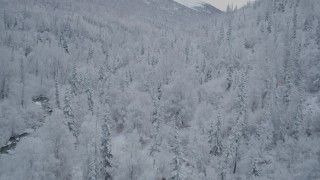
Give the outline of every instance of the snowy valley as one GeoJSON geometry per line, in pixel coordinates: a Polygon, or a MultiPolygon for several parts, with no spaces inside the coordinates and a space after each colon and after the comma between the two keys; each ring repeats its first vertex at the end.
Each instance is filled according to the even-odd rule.
{"type": "Polygon", "coordinates": [[[258,0],[239,9],[228,8],[224,13],[210,5],[181,4],[177,1],[166,0],[0,0],[0,180],[171,180],[245,180],[249,179],[274,180],[320,180],[320,2],[316,0],[258,0]]]}

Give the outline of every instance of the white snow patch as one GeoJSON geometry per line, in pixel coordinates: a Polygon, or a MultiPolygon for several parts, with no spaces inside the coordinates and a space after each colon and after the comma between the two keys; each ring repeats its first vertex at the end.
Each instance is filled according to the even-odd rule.
{"type": "Polygon", "coordinates": [[[41,102],[37,102],[39,101],[35,102],[36,105],[41,106],[42,105],[41,102]]]}

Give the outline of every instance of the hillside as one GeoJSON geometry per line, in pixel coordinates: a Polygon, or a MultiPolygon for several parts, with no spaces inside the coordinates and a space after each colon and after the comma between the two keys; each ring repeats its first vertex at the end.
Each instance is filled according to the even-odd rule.
{"type": "Polygon", "coordinates": [[[259,0],[242,8],[223,13],[205,5],[202,10],[191,9],[170,0],[27,0],[0,0],[0,180],[107,179],[123,180],[134,179],[217,180],[242,179],[299,179],[320,180],[320,3],[314,0],[259,0]]]}

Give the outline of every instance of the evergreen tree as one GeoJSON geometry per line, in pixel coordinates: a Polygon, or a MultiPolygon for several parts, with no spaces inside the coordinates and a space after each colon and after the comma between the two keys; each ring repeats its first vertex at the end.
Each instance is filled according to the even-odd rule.
{"type": "Polygon", "coordinates": [[[59,89],[59,85],[56,79],[55,80],[54,84],[55,83],[54,87],[55,85],[55,93],[56,105],[59,110],[61,108],[60,103],[60,96],[59,89]]]}
{"type": "Polygon", "coordinates": [[[232,34],[232,17],[229,17],[228,23],[228,27],[226,36],[226,40],[228,43],[229,46],[231,44],[232,34]]]}
{"type": "Polygon", "coordinates": [[[3,78],[1,84],[0,98],[2,101],[5,97],[5,92],[6,82],[6,78],[3,78]]]}
{"type": "Polygon", "coordinates": [[[73,65],[71,79],[70,78],[71,89],[71,93],[72,95],[76,95],[78,91],[78,81],[77,68],[75,62],[73,65]]]}
{"type": "Polygon", "coordinates": [[[272,9],[273,14],[276,14],[274,13],[278,12],[278,1],[280,0],[273,0],[272,9]]]}
{"type": "Polygon", "coordinates": [[[91,147],[91,149],[94,149],[90,152],[91,154],[89,160],[89,166],[88,179],[91,180],[98,180],[99,175],[98,172],[98,161],[96,148],[96,144],[95,143],[91,145],[95,147],[91,147]]]}
{"type": "Polygon", "coordinates": [[[67,89],[64,96],[64,101],[63,112],[67,121],[67,124],[70,131],[76,138],[78,134],[78,133],[76,129],[75,124],[73,110],[71,104],[71,96],[70,91],[71,90],[67,89]]]}
{"type": "Polygon", "coordinates": [[[285,83],[285,93],[283,99],[286,106],[286,107],[289,105],[290,99],[293,83],[292,81],[293,77],[293,72],[292,74],[293,68],[291,56],[290,45],[290,41],[288,35],[289,34],[286,34],[285,39],[285,48],[284,71],[285,75],[284,79],[285,83]]]}
{"type": "Polygon", "coordinates": [[[256,22],[256,24],[258,27],[261,21],[261,16],[260,12],[258,12],[256,22]]]}
{"type": "Polygon", "coordinates": [[[21,91],[21,106],[24,107],[25,103],[25,99],[24,101],[25,97],[25,67],[24,62],[22,57],[20,60],[20,82],[22,86],[21,91]]]}
{"type": "MultiPolygon", "coordinates": [[[[153,156],[156,154],[154,153],[159,153],[160,151],[161,142],[160,131],[160,125],[163,120],[162,118],[163,113],[162,111],[162,107],[160,104],[160,102],[156,96],[154,99],[154,109],[152,117],[152,122],[154,130],[154,132],[152,136],[153,141],[151,146],[150,155],[153,156]]],[[[155,161],[154,162],[155,164],[155,161]]]]}
{"type": "Polygon", "coordinates": [[[99,81],[103,81],[105,77],[105,70],[103,66],[102,65],[99,69],[99,81]]]}
{"type": "Polygon", "coordinates": [[[67,89],[65,92],[64,101],[64,105],[63,109],[64,115],[68,118],[72,118],[75,116],[72,114],[71,99],[71,95],[69,90],[67,89]]]}
{"type": "Polygon", "coordinates": [[[105,87],[108,87],[109,79],[108,77],[109,73],[105,71],[107,71],[107,70],[105,66],[101,66],[99,70],[99,75],[97,91],[98,91],[99,100],[100,104],[104,105],[105,104],[107,99],[108,99],[108,94],[105,93],[105,87]]]}
{"type": "Polygon", "coordinates": [[[286,6],[287,0],[279,0],[278,8],[279,12],[285,13],[283,12],[285,12],[285,8],[286,6]]]}
{"type": "Polygon", "coordinates": [[[214,127],[213,123],[211,123],[210,128],[209,135],[209,139],[208,143],[210,144],[210,154],[216,156],[221,156],[222,154],[222,147],[221,130],[221,115],[219,110],[217,118],[217,122],[214,129],[213,125],[214,127]]]}
{"type": "MultiPolygon", "coordinates": [[[[246,88],[247,78],[249,69],[249,65],[245,71],[242,75],[241,77],[241,81],[239,86],[238,101],[240,107],[238,110],[236,120],[234,125],[231,131],[231,135],[229,136],[226,155],[225,160],[223,167],[224,171],[228,166],[232,164],[233,174],[235,174],[236,173],[239,156],[239,148],[243,141],[248,138],[247,135],[247,127],[246,123],[247,119],[247,107],[246,103],[247,99],[246,88]]],[[[223,177],[227,174],[223,173],[222,175],[223,177]]]]}
{"type": "Polygon", "coordinates": [[[90,46],[88,53],[87,60],[86,58],[87,62],[87,66],[89,64],[89,60],[93,58],[94,53],[94,49],[91,47],[90,46]]]}
{"type": "Polygon", "coordinates": [[[264,109],[264,113],[262,122],[259,125],[258,123],[258,127],[257,134],[258,138],[257,140],[260,146],[260,147],[259,151],[263,152],[270,147],[271,143],[272,143],[272,139],[274,131],[274,128],[272,122],[271,113],[271,109],[270,105],[267,105],[264,109]]]}
{"type": "Polygon", "coordinates": [[[174,129],[174,143],[172,147],[172,151],[174,155],[173,159],[172,160],[171,165],[173,166],[171,179],[174,180],[180,180],[184,179],[183,165],[184,161],[183,154],[181,149],[179,133],[178,131],[179,131],[177,126],[175,126],[174,129]]]}
{"type": "Polygon", "coordinates": [[[199,61],[197,60],[195,68],[196,75],[198,79],[198,81],[201,85],[203,82],[203,74],[202,74],[199,61]]]}
{"type": "Polygon", "coordinates": [[[318,49],[320,49],[320,18],[318,18],[318,24],[316,30],[316,44],[318,45],[318,49]]]}
{"type": "Polygon", "coordinates": [[[257,125],[257,137],[258,135],[257,141],[261,144],[260,148],[264,153],[265,149],[269,148],[272,142],[272,140],[274,132],[274,127],[272,121],[273,109],[275,108],[274,99],[273,101],[275,91],[273,86],[274,86],[273,78],[273,73],[269,66],[269,61],[266,61],[266,67],[265,65],[266,73],[265,81],[266,83],[266,90],[265,95],[264,102],[262,106],[263,110],[263,114],[262,118],[261,123],[257,125]]]}
{"type": "Polygon", "coordinates": [[[64,41],[63,32],[58,32],[58,36],[59,40],[58,38],[59,42],[58,43],[59,47],[62,47],[63,41],[64,41]]]}
{"type": "Polygon", "coordinates": [[[89,113],[90,111],[93,116],[94,113],[94,104],[92,94],[92,89],[89,87],[87,87],[86,93],[87,95],[88,107],[89,113]]]}
{"type": "Polygon", "coordinates": [[[296,39],[297,33],[297,15],[298,17],[297,12],[297,8],[298,7],[294,6],[293,16],[292,23],[293,21],[292,30],[292,38],[293,40],[296,39]]]}
{"type": "Polygon", "coordinates": [[[302,135],[303,113],[303,108],[302,104],[303,100],[301,94],[301,92],[299,92],[297,105],[296,106],[294,110],[295,115],[294,115],[293,119],[293,123],[292,128],[290,135],[295,139],[299,139],[302,135]]]}
{"type": "Polygon", "coordinates": [[[309,32],[313,27],[313,17],[310,15],[306,17],[303,25],[303,31],[305,31],[309,32]]]}
{"type": "Polygon", "coordinates": [[[221,25],[219,34],[218,39],[218,45],[221,46],[223,42],[225,33],[224,26],[223,22],[221,25]]]}
{"type": "Polygon", "coordinates": [[[278,122],[278,127],[274,133],[274,143],[277,143],[278,140],[281,140],[283,142],[285,141],[284,130],[284,126],[283,117],[280,106],[281,102],[281,98],[280,98],[275,86],[273,84],[272,103],[275,107],[275,111],[274,113],[277,118],[278,122]]]}
{"type": "Polygon", "coordinates": [[[189,48],[190,44],[191,43],[187,43],[185,47],[186,63],[187,64],[188,64],[190,56],[190,46],[189,48]]]}
{"type": "Polygon", "coordinates": [[[56,65],[54,67],[54,79],[55,95],[56,105],[59,110],[61,108],[60,103],[60,99],[59,86],[57,78],[57,70],[58,72],[56,65]]]}
{"type": "Polygon", "coordinates": [[[256,157],[253,161],[252,166],[252,173],[251,173],[253,177],[256,177],[260,175],[259,169],[258,166],[258,160],[256,157]]]}
{"type": "Polygon", "coordinates": [[[110,171],[112,167],[111,158],[112,160],[113,156],[111,152],[111,136],[109,128],[109,124],[111,121],[111,117],[109,109],[109,107],[107,107],[105,111],[103,116],[103,120],[101,128],[102,128],[101,147],[102,164],[101,168],[101,173],[104,178],[104,180],[109,180],[113,179],[112,175],[110,171]]]}
{"type": "Polygon", "coordinates": [[[161,84],[160,82],[157,86],[157,87],[155,90],[155,94],[153,100],[154,107],[152,115],[152,120],[153,130],[154,130],[151,136],[152,136],[152,142],[150,151],[150,155],[154,158],[153,161],[153,166],[155,166],[156,160],[156,156],[160,151],[160,149],[162,138],[160,134],[161,127],[161,123],[162,123],[164,119],[163,107],[161,103],[162,92],[161,91],[161,84]]]}
{"type": "Polygon", "coordinates": [[[240,122],[240,125],[242,125],[241,129],[244,130],[243,135],[246,139],[247,137],[246,131],[247,123],[247,81],[250,66],[247,66],[245,71],[242,75],[241,77],[241,81],[239,87],[238,100],[240,107],[237,114],[237,122],[240,122]]]}
{"type": "Polygon", "coordinates": [[[229,91],[232,86],[233,80],[233,69],[232,65],[229,65],[227,68],[227,74],[228,72],[227,81],[227,85],[226,90],[229,91]]]}
{"type": "Polygon", "coordinates": [[[69,53],[67,41],[66,41],[64,37],[62,41],[62,46],[67,54],[68,53],[69,53]]]}
{"type": "Polygon", "coordinates": [[[271,16],[269,12],[266,13],[266,19],[265,17],[267,24],[267,32],[270,34],[272,31],[272,21],[271,16]]]}

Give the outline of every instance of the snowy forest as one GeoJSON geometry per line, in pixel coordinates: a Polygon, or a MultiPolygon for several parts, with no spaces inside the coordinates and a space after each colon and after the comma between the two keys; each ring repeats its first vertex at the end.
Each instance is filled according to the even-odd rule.
{"type": "Polygon", "coordinates": [[[320,0],[257,0],[240,8],[229,6],[225,13],[208,5],[201,8],[189,8],[170,0],[0,0],[0,180],[251,180],[320,180],[320,0]]]}

